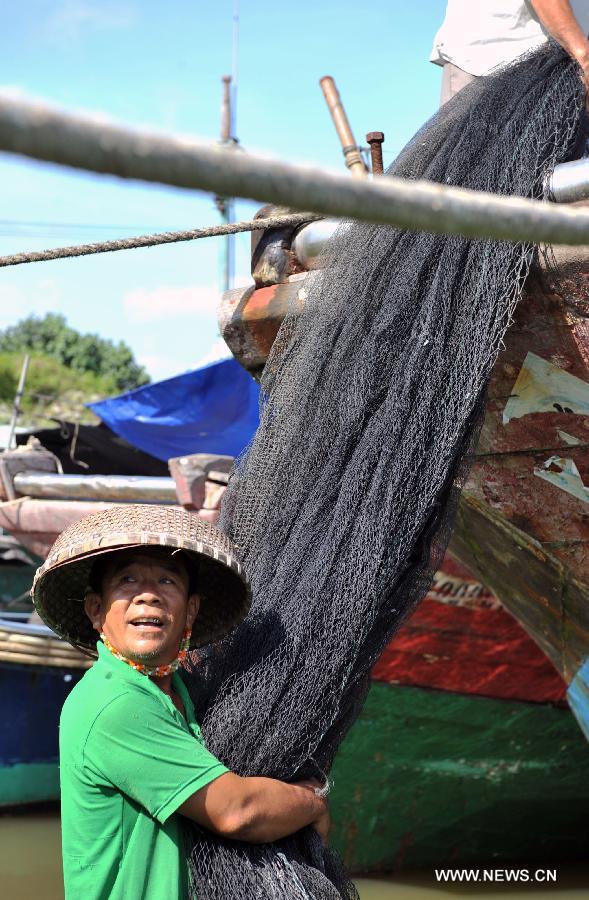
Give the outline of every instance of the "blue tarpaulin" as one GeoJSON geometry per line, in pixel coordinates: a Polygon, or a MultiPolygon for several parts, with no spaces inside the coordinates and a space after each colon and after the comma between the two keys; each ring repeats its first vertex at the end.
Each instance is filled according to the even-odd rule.
{"type": "Polygon", "coordinates": [[[238,455],[249,442],[258,425],[259,387],[250,375],[233,359],[227,359],[90,405],[92,409],[110,429],[136,447],[162,460],[197,452],[238,455]]]}

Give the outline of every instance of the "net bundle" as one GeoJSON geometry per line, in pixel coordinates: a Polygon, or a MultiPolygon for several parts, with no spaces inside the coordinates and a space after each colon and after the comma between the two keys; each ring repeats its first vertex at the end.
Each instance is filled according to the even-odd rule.
{"type": "MultiPolygon", "coordinates": [[[[250,447],[239,461],[224,498],[221,525],[237,545],[253,585],[253,606],[249,617],[230,638],[194,663],[188,678],[207,746],[236,773],[292,780],[328,773],[338,747],[366,697],[370,669],[406,616],[426,592],[447,545],[455,502],[481,418],[486,384],[536,251],[533,246],[400,230],[389,227],[345,224],[332,242],[326,269],[307,279],[305,311],[286,318],[264,371],[261,423],[250,447]]],[[[390,169],[391,174],[511,195],[542,198],[553,165],[577,154],[585,98],[576,65],[553,43],[514,65],[463,90],[419,131],[390,169]]],[[[333,851],[323,849],[315,832],[311,828],[276,844],[254,846],[221,840],[207,831],[193,831],[190,861],[193,897],[199,900],[300,900],[356,897],[355,890],[333,851]]]]}

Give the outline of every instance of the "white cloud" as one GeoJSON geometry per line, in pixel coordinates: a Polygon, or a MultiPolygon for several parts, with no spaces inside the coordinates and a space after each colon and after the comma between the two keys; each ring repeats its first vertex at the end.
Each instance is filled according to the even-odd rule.
{"type": "Polygon", "coordinates": [[[139,353],[138,362],[145,367],[154,381],[162,380],[177,375],[186,370],[200,368],[206,365],[226,359],[231,358],[231,352],[223,339],[220,337],[212,343],[208,351],[195,362],[191,362],[183,369],[178,358],[153,352],[139,353]]]}
{"type": "Polygon", "coordinates": [[[212,286],[204,285],[177,287],[162,285],[152,289],[136,289],[124,294],[123,303],[126,316],[130,322],[136,323],[168,319],[172,316],[190,318],[204,315],[215,317],[220,294],[218,290],[212,286]]]}
{"type": "Polygon", "coordinates": [[[231,351],[223,339],[220,336],[212,345],[205,355],[199,359],[195,366],[197,368],[231,357],[231,351]]]}
{"type": "Polygon", "coordinates": [[[162,355],[145,353],[147,354],[139,354],[138,361],[148,372],[153,381],[160,381],[178,374],[178,360],[172,357],[162,355]]]}
{"type": "Polygon", "coordinates": [[[25,288],[11,283],[0,284],[0,327],[5,328],[16,323],[27,316],[33,315],[42,317],[49,312],[55,312],[59,310],[59,303],[62,293],[58,283],[50,279],[41,279],[32,283],[25,288]]]}
{"type": "Polygon", "coordinates": [[[31,99],[31,96],[23,85],[17,84],[0,84],[0,92],[3,97],[19,100],[24,98],[31,99]]]}
{"type": "Polygon", "coordinates": [[[77,39],[89,31],[126,29],[132,25],[136,18],[135,10],[127,4],[104,0],[100,3],[89,0],[59,0],[53,7],[50,14],[43,24],[42,30],[47,38],[60,41],[71,41],[77,39]]]}

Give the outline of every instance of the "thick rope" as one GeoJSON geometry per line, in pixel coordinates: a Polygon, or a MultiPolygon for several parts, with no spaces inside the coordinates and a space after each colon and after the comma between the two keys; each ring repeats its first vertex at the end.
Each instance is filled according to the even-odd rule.
{"type": "Polygon", "coordinates": [[[26,252],[0,257],[0,268],[28,263],[60,259],[155,246],[210,237],[290,226],[295,227],[322,217],[311,213],[295,213],[256,219],[192,230],[146,235],[123,239],[47,249],[47,250],[26,252]]]}
{"type": "Polygon", "coordinates": [[[589,212],[535,201],[404,178],[354,179],[322,170],[280,162],[257,155],[209,145],[186,138],[168,136],[109,124],[97,117],[61,112],[43,104],[6,97],[0,98],[0,150],[80,169],[127,178],[207,191],[222,196],[249,198],[293,209],[308,210],[324,216],[393,225],[404,229],[520,242],[579,245],[589,245],[589,212]]]}

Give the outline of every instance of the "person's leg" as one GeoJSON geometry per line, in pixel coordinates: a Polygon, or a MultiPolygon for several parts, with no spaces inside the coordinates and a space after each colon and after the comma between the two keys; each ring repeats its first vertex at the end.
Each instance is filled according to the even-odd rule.
{"type": "Polygon", "coordinates": [[[442,106],[464,87],[474,81],[476,77],[468,73],[451,63],[446,63],[443,67],[440,107],[442,106]]]}

